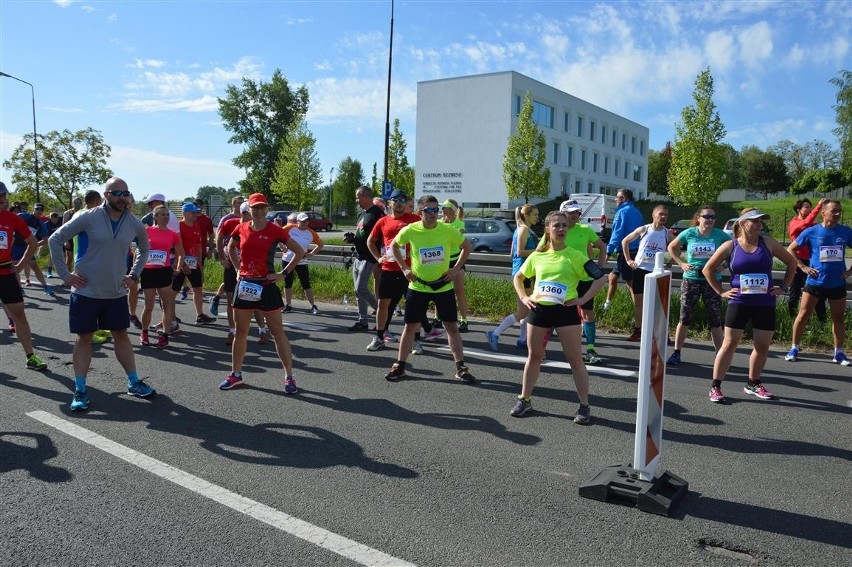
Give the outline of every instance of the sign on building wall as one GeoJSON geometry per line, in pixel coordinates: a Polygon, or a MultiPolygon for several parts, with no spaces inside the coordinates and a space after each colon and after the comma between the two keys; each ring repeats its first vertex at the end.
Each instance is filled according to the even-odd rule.
{"type": "Polygon", "coordinates": [[[460,195],[463,191],[463,177],[461,172],[425,172],[419,175],[423,194],[444,195],[449,196],[460,195]]]}

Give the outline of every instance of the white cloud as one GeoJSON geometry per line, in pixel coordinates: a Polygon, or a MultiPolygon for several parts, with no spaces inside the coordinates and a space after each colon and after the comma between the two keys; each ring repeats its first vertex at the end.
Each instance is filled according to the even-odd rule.
{"type": "Polygon", "coordinates": [[[728,33],[724,31],[713,31],[707,35],[705,42],[705,54],[712,69],[715,69],[723,72],[729,69],[736,64],[735,56],[736,50],[734,38],[728,33]]]}
{"type": "Polygon", "coordinates": [[[59,6],[63,8],[70,6],[73,2],[74,4],[74,0],[54,0],[54,3],[59,6]]]}
{"type": "Polygon", "coordinates": [[[761,21],[740,31],[737,38],[740,49],[740,58],[749,68],[755,68],[762,65],[772,54],[773,49],[772,30],[767,22],[761,21]]]}
{"type": "Polygon", "coordinates": [[[162,68],[168,65],[165,61],[153,59],[148,59],[142,60],[137,58],[130,66],[134,68],[142,69],[147,68],[162,68]]]}
{"type": "Polygon", "coordinates": [[[785,64],[790,67],[800,67],[804,60],[806,55],[806,51],[798,43],[793,45],[790,49],[785,61],[785,64]]]}
{"type": "Polygon", "coordinates": [[[65,108],[61,107],[56,107],[44,106],[43,109],[48,111],[64,113],[77,113],[84,112],[84,109],[76,107],[69,107],[65,108]]]}
{"type": "Polygon", "coordinates": [[[217,97],[209,95],[205,95],[197,98],[171,99],[128,99],[124,101],[110,105],[107,108],[111,110],[119,110],[134,113],[163,112],[176,111],[199,112],[213,112],[218,110],[218,102],[217,97]]]}

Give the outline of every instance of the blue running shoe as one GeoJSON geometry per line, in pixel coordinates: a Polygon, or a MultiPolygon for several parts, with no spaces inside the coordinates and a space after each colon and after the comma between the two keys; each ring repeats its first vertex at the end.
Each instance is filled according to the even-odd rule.
{"type": "Polygon", "coordinates": [[[790,349],[790,350],[785,356],[785,361],[797,361],[798,356],[799,352],[797,348],[794,347],[790,349]]]}
{"type": "Polygon", "coordinates": [[[89,399],[87,391],[75,391],[70,407],[71,411],[84,411],[88,409],[89,405],[89,399]]]}
{"type": "Polygon", "coordinates": [[[53,286],[48,285],[44,285],[44,293],[49,296],[51,297],[55,297],[55,292],[52,287],[53,286]]]}
{"type": "Polygon", "coordinates": [[[209,300],[209,308],[210,314],[214,317],[218,317],[219,313],[219,305],[220,297],[214,294],[209,300]]]}
{"type": "Polygon", "coordinates": [[[284,390],[285,394],[290,394],[290,395],[298,393],[298,388],[296,382],[292,376],[287,376],[284,381],[284,390]]]}
{"type": "Polygon", "coordinates": [[[848,366],[852,365],[852,363],[849,359],[845,354],[845,353],[841,351],[834,355],[832,361],[839,364],[843,366],[848,366]]]}
{"type": "Polygon", "coordinates": [[[525,341],[518,339],[515,344],[516,348],[521,349],[526,349],[528,348],[527,341],[525,341]]]}
{"type": "Polygon", "coordinates": [[[243,380],[241,376],[236,376],[232,371],[228,376],[219,386],[219,390],[229,390],[237,387],[243,385],[243,380]]]}
{"type": "Polygon", "coordinates": [[[143,398],[156,397],[156,390],[147,385],[143,380],[139,380],[139,381],[133,384],[128,384],[128,388],[127,393],[132,396],[137,397],[143,398]]]}
{"type": "Polygon", "coordinates": [[[492,331],[487,331],[486,334],[487,340],[491,350],[497,352],[499,343],[499,335],[497,335],[492,331]]]}
{"type": "Polygon", "coordinates": [[[670,356],[667,361],[667,364],[670,365],[675,366],[680,364],[681,362],[681,354],[678,352],[673,352],[670,356]]]}

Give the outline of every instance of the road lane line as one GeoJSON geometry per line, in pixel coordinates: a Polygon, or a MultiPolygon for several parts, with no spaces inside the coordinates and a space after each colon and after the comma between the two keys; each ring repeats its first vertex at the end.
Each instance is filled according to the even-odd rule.
{"type": "MultiPolygon", "coordinates": [[[[523,366],[528,358],[525,356],[511,355],[506,355],[473,348],[464,348],[464,354],[467,359],[470,356],[479,358],[503,361],[517,363],[523,366]]],[[[638,377],[638,372],[600,366],[586,365],[587,370],[590,374],[596,374],[623,377],[638,377]]],[[[543,360],[541,367],[566,369],[570,370],[570,364],[564,361],[559,361],[543,360]]],[[[451,352],[448,347],[438,347],[436,350],[444,352],[451,352]]]]}
{"type": "Polygon", "coordinates": [[[375,566],[415,566],[410,563],[304,521],[207,481],[168,464],[143,454],[66,420],[44,411],[31,411],[25,415],[142,469],[239,512],[320,547],[364,565],[375,566]]]}

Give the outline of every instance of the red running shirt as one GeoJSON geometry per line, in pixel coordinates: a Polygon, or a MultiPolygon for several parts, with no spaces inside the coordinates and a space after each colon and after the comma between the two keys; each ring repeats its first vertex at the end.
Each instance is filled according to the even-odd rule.
{"type": "Polygon", "coordinates": [[[31,234],[28,226],[24,220],[19,216],[6,210],[0,211],[0,275],[8,275],[11,273],[10,268],[12,264],[12,246],[15,232],[22,239],[27,239],[31,234]]]}
{"type": "Polygon", "coordinates": [[[202,227],[196,222],[191,226],[180,220],[180,235],[186,256],[190,256],[200,258],[203,254],[202,250],[203,238],[202,227]]]}
{"type": "MultiPolygon", "coordinates": [[[[369,236],[369,240],[379,240],[381,244],[380,250],[386,259],[393,259],[391,248],[391,244],[396,236],[402,228],[410,224],[421,220],[420,216],[412,214],[403,214],[400,218],[395,218],[391,215],[387,215],[379,219],[374,226],[369,236]]],[[[401,271],[401,268],[394,259],[393,261],[385,261],[380,264],[383,271],[401,271]]],[[[410,266],[410,247],[407,243],[402,250],[406,265],[410,266]]]]}
{"type": "Polygon", "coordinates": [[[289,239],[289,230],[270,222],[261,230],[251,230],[252,222],[245,222],[238,225],[231,233],[231,238],[236,240],[240,253],[240,264],[239,275],[246,278],[263,278],[275,271],[274,264],[276,250],[279,243],[286,243],[289,239]]]}
{"type": "Polygon", "coordinates": [[[151,226],[146,228],[150,244],[149,258],[144,268],[151,269],[165,268],[170,267],[170,251],[176,246],[181,245],[181,236],[167,228],[161,229],[155,226],[151,226]]]}

